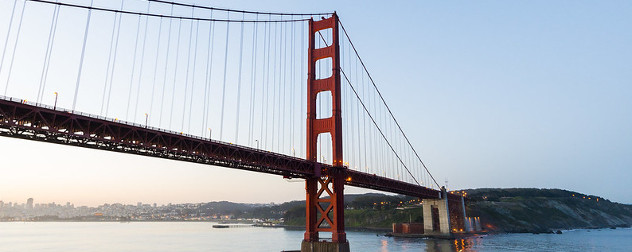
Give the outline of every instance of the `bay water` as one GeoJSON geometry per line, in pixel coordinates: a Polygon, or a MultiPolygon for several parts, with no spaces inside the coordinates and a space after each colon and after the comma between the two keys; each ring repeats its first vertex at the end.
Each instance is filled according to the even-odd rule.
{"type": "MultiPolygon", "coordinates": [[[[281,228],[257,227],[225,228],[211,228],[214,223],[206,222],[131,222],[127,223],[105,222],[0,222],[0,251],[83,251],[153,251],[268,251],[299,250],[304,231],[281,228]]],[[[433,239],[388,237],[379,232],[351,231],[346,232],[352,251],[377,251],[386,252],[409,251],[632,251],[632,229],[628,228],[613,229],[567,230],[560,234],[505,234],[487,235],[455,240],[441,240],[433,239]]]]}

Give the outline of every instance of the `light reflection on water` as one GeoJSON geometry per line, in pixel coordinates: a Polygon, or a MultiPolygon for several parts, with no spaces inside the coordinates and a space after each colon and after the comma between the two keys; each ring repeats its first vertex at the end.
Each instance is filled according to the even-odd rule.
{"type": "MultiPolygon", "coordinates": [[[[0,222],[0,251],[177,251],[275,251],[299,249],[303,231],[299,230],[288,230],[281,228],[238,228],[216,229],[211,227],[213,223],[203,222],[147,222],[143,223],[57,222],[36,223],[0,222]]],[[[511,234],[482,236],[453,240],[387,237],[374,232],[347,232],[352,251],[380,251],[384,252],[417,251],[441,252],[448,251],[632,251],[632,229],[600,230],[582,230],[566,231],[562,234],[511,234]]]]}

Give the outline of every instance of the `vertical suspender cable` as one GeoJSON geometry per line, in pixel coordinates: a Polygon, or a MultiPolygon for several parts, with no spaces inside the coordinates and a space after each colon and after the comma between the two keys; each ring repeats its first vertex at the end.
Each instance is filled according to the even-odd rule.
{"type": "MultiPolygon", "coordinates": [[[[167,39],[167,50],[165,56],[165,64],[163,72],[163,80],[162,93],[160,101],[160,106],[159,121],[158,125],[160,128],[162,124],[162,120],[163,108],[165,102],[164,98],[166,89],[167,75],[168,62],[169,57],[171,36],[172,24],[173,19],[169,19],[169,25],[167,39]]],[[[171,5],[171,7],[170,14],[173,15],[173,5],[171,5]]],[[[177,60],[177,54],[176,56],[176,62],[177,60]]]]}
{"type": "MultiPolygon", "coordinates": [[[[277,95],[276,97],[277,91],[277,71],[276,73],[277,65],[277,58],[276,56],[280,54],[280,45],[278,50],[275,47],[275,52],[273,64],[273,68],[272,72],[273,76],[272,85],[273,83],[272,114],[272,124],[271,131],[272,135],[271,140],[271,145],[270,149],[274,152],[275,135],[276,127],[275,129],[276,121],[277,121],[276,117],[277,109],[276,111],[277,95]]],[[[275,30],[274,35],[275,40],[274,41],[274,45],[279,42],[277,36],[279,28],[279,24],[278,23],[274,25],[275,30]]]]}
{"type": "MultiPolygon", "coordinates": [[[[237,97],[236,112],[235,116],[236,118],[235,143],[238,143],[239,131],[239,120],[241,89],[242,71],[242,67],[243,53],[244,31],[244,22],[241,22],[240,34],[240,42],[239,63],[238,73],[237,92],[237,97]]],[[[246,14],[242,13],[242,19],[244,19],[244,15],[246,14]]]]}
{"type": "Polygon", "coordinates": [[[286,104],[286,91],[285,93],[286,85],[286,71],[285,67],[287,66],[286,55],[287,57],[287,48],[285,26],[286,26],[285,22],[280,24],[281,27],[280,40],[279,42],[280,48],[283,48],[280,53],[279,88],[279,97],[281,100],[279,103],[279,120],[280,124],[278,128],[280,141],[278,150],[280,153],[285,143],[285,134],[286,116],[285,112],[286,104]]]}
{"type": "MultiPolygon", "coordinates": [[[[213,57],[214,43],[213,45],[215,31],[214,27],[216,22],[209,22],[209,42],[207,50],[207,65],[205,79],[206,83],[205,84],[204,113],[203,116],[203,125],[202,129],[203,133],[202,136],[204,136],[208,125],[208,114],[210,114],[210,98],[211,84],[213,57]]],[[[210,15],[212,19],[213,16],[213,11],[211,9],[210,15]]],[[[209,130],[209,140],[211,137],[211,133],[209,130]]]]}
{"type": "MultiPolygon", "coordinates": [[[[367,161],[366,160],[367,156],[367,152],[366,141],[367,140],[366,127],[367,122],[366,121],[366,115],[369,111],[365,111],[362,115],[363,134],[363,138],[362,139],[364,143],[362,144],[364,152],[364,161],[365,169],[368,169],[367,161]]],[[[361,77],[361,83],[358,88],[361,88],[362,96],[362,98],[365,98],[366,93],[366,89],[364,86],[365,82],[364,78],[364,74],[362,74],[361,77]]]]}
{"type": "MultiPolygon", "coordinates": [[[[19,39],[19,37],[21,29],[24,12],[26,8],[26,0],[23,4],[20,17],[18,24],[18,28],[14,45],[10,63],[8,73],[7,79],[4,92],[4,96],[7,96],[7,93],[9,85],[12,69],[16,51],[19,39]]],[[[7,40],[9,35],[10,34],[7,34],[7,40]]],[[[6,48],[6,42],[5,44],[5,50],[6,48]]],[[[3,56],[4,58],[4,54],[3,52],[3,56]]]]}
{"type": "MultiPolygon", "coordinates": [[[[359,103],[358,105],[356,101],[356,116],[357,122],[356,120],[357,128],[357,135],[358,139],[357,146],[357,153],[358,157],[357,161],[359,166],[359,169],[362,170],[361,148],[361,144],[360,127],[360,108],[359,103]]],[[[357,58],[356,61],[355,68],[356,74],[356,78],[354,79],[360,79],[357,77],[358,65],[357,58]]]]}
{"type": "MultiPolygon", "coordinates": [[[[267,149],[267,135],[268,129],[267,131],[268,124],[267,126],[268,110],[268,94],[269,86],[268,88],[269,81],[270,43],[270,37],[271,31],[270,33],[271,26],[269,23],[265,23],[264,38],[264,48],[263,46],[264,51],[263,55],[266,61],[263,67],[264,86],[263,87],[263,97],[265,101],[265,104],[262,104],[261,109],[262,120],[261,122],[262,124],[260,137],[264,147],[267,149]]],[[[268,20],[270,20],[272,16],[268,16],[268,20]]]]}
{"type": "MultiPolygon", "coordinates": [[[[439,186],[438,182],[434,178],[427,168],[423,161],[418,154],[403,131],[401,127],[395,118],[392,112],[386,103],[383,97],[379,91],[362,60],[360,58],[360,63],[361,63],[368,76],[370,81],[376,89],[379,96],[390,115],[395,122],[396,125],[406,141],[406,143],[410,146],[416,157],[422,165],[428,174],[435,185],[439,186]]],[[[350,42],[350,44],[359,59],[359,55],[353,44],[350,39],[349,36],[341,22],[339,22],[343,32],[350,42]]]]}
{"type": "MultiPolygon", "coordinates": [[[[5,43],[4,43],[2,55],[0,59],[0,73],[2,72],[2,68],[6,51],[6,49],[8,45],[9,37],[11,33],[12,26],[15,9],[17,5],[17,0],[14,0],[14,1],[10,18],[9,19],[9,24],[7,30],[7,34],[5,38],[5,43]]],[[[23,8],[24,10],[25,3],[23,4],[23,8]]],[[[5,96],[6,94],[6,89],[5,91],[5,96]]]]}
{"type": "MultiPolygon", "coordinates": [[[[223,138],[223,129],[224,113],[225,103],[226,83],[227,63],[227,59],[229,44],[229,40],[230,22],[226,22],[226,35],[224,65],[223,85],[222,92],[222,104],[220,114],[221,112],[220,121],[220,140],[224,139],[223,138]]],[[[230,12],[227,12],[227,18],[228,20],[230,16],[230,12]]]]}
{"type": "MultiPolygon", "coordinates": [[[[112,59],[112,55],[114,55],[114,60],[116,60],[116,51],[118,47],[118,41],[120,30],[120,13],[115,13],[113,23],[111,35],[110,46],[108,53],[108,60],[106,68],[106,73],[103,92],[102,99],[100,114],[104,113],[103,109],[106,108],[105,116],[107,116],[107,112],[109,105],[109,94],[107,102],[108,106],[106,106],[106,93],[111,93],[107,90],[108,86],[109,78],[111,77],[110,72],[110,65],[112,59]],[[116,43],[114,40],[115,30],[117,31],[116,35],[116,43]],[[112,52],[114,46],[114,54],[112,52]],[[117,30],[117,26],[119,30],[117,30]]],[[[123,0],[121,0],[120,11],[123,7],[123,0]]]]}
{"type": "Polygon", "coordinates": [[[133,86],[134,75],[135,73],[136,59],[138,46],[138,42],[140,34],[141,15],[138,15],[137,21],[137,25],[136,34],[134,42],[134,50],[133,55],[131,72],[129,85],[128,98],[125,117],[128,121],[133,121],[133,118],[132,120],[128,117],[129,115],[130,106],[132,94],[133,86]]]}
{"type": "MultiPolygon", "coordinates": [[[[153,113],[153,108],[155,92],[158,63],[162,34],[163,17],[161,17],[160,20],[158,31],[158,35],[157,42],[158,42],[156,50],[156,56],[153,74],[153,78],[151,83],[152,87],[150,102],[150,106],[149,113],[153,113]]],[[[151,118],[150,116],[150,120],[151,122],[151,118]]],[[[141,69],[142,71],[142,66],[141,69]]]]}
{"type": "Polygon", "coordinates": [[[194,52],[193,67],[192,71],[191,92],[191,98],[189,101],[189,110],[188,125],[187,132],[190,134],[192,112],[193,104],[193,100],[195,92],[194,93],[196,71],[197,53],[198,46],[199,30],[199,21],[195,21],[196,23],[196,37],[194,47],[194,52]]]}
{"type": "Polygon", "coordinates": [[[173,115],[173,111],[175,100],[175,93],[176,89],[177,79],[179,56],[180,43],[181,33],[182,23],[182,19],[178,19],[178,30],[177,37],[176,50],[175,57],[176,55],[175,64],[174,77],[171,96],[171,107],[169,121],[169,127],[171,130],[172,124],[173,115]]]}
{"type": "MultiPolygon", "coordinates": [[[[249,116],[249,145],[252,146],[254,141],[253,137],[254,119],[254,106],[256,99],[255,85],[256,79],[256,74],[257,46],[258,44],[256,38],[258,25],[255,21],[253,24],[253,36],[252,43],[253,47],[252,51],[251,70],[251,74],[250,101],[251,99],[249,110],[250,111],[249,116]]],[[[258,21],[260,15],[256,14],[256,20],[258,21]]]]}
{"type": "MultiPolygon", "coordinates": [[[[118,48],[120,36],[121,22],[122,18],[122,14],[119,14],[118,19],[118,24],[117,28],[116,41],[114,49],[114,53],[111,71],[109,79],[109,89],[107,99],[106,111],[105,112],[106,118],[109,113],[109,106],[111,99],[111,94],[113,87],[113,81],[115,70],[116,63],[118,56],[117,51],[118,53],[118,48]]],[[[121,8],[122,10],[123,6],[124,1],[122,0],[121,3],[121,8]]]]}
{"type": "MultiPolygon", "coordinates": [[[[81,76],[86,47],[88,34],[90,25],[91,15],[91,9],[88,10],[86,29],[85,27],[85,29],[81,55],[80,60],[79,68],[74,95],[72,109],[74,111],[76,107],[76,105],[81,76]]],[[[93,0],[91,0],[90,8],[93,4],[93,0]]]]}
{"type": "MultiPolygon", "coordinates": [[[[136,118],[137,114],[139,101],[140,99],[140,95],[144,65],[144,61],[146,45],[147,32],[148,26],[149,18],[147,15],[145,18],[145,22],[143,40],[141,55],[140,70],[138,79],[138,83],[136,93],[137,95],[135,101],[134,115],[133,118],[136,118]]],[[[147,9],[147,13],[149,13],[150,9],[151,2],[148,2],[147,9]]],[[[153,87],[152,90],[152,95],[151,99],[153,100],[153,87]]],[[[147,112],[151,113],[151,110],[147,112]]],[[[159,45],[159,40],[158,43],[159,45]]]]}
{"type": "MultiPolygon", "coordinates": [[[[185,69],[185,79],[184,83],[185,87],[184,92],[183,105],[181,123],[181,132],[184,132],[184,126],[185,120],[184,120],[186,112],[187,96],[188,92],[189,80],[189,74],[190,70],[189,68],[190,64],[191,50],[191,46],[193,39],[192,40],[193,32],[193,25],[194,21],[190,19],[190,29],[188,34],[189,40],[187,48],[187,61],[185,69]]],[[[193,17],[195,8],[191,8],[191,17],[193,17]]]]}
{"type": "Polygon", "coordinates": [[[45,55],[44,63],[42,67],[42,72],[40,78],[39,88],[38,89],[37,102],[40,103],[43,97],[43,94],[45,90],[46,76],[47,78],[48,71],[50,64],[50,58],[52,53],[52,49],[54,42],[59,11],[60,8],[57,4],[54,8],[53,16],[51,22],[51,26],[49,32],[47,47],[45,55]]]}
{"type": "Polygon", "coordinates": [[[290,35],[291,39],[291,46],[290,53],[291,51],[290,62],[290,74],[291,72],[290,83],[291,89],[290,96],[291,100],[290,111],[291,118],[290,121],[290,146],[292,154],[295,158],[295,140],[294,142],[295,126],[296,121],[295,119],[296,115],[295,110],[295,102],[296,98],[295,87],[296,86],[295,79],[295,70],[296,68],[294,63],[295,61],[295,57],[294,53],[295,47],[295,39],[294,41],[295,33],[295,26],[293,21],[291,27],[292,30],[290,35]]]}

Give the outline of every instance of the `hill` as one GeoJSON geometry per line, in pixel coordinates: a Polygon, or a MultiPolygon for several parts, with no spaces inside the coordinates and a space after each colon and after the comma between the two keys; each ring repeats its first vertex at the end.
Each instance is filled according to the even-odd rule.
{"type": "MultiPolygon", "coordinates": [[[[561,229],[594,228],[629,227],[632,223],[632,205],[615,203],[601,197],[558,189],[514,188],[504,189],[469,189],[460,191],[467,193],[466,208],[467,216],[480,216],[485,230],[492,232],[530,232],[534,233],[549,232],[561,229]]],[[[345,226],[351,228],[390,229],[392,222],[423,222],[422,212],[418,201],[411,197],[397,196],[378,194],[367,194],[363,195],[345,195],[346,208],[345,213],[345,226]]],[[[304,218],[305,210],[304,201],[296,201],[291,205],[287,205],[287,210],[279,209],[279,213],[283,212],[284,224],[292,226],[304,226],[304,218]]]]}
{"type": "Polygon", "coordinates": [[[628,205],[612,202],[601,197],[564,190],[554,189],[519,188],[503,189],[487,189],[473,189],[463,190],[467,195],[467,213],[471,216],[480,216],[482,223],[487,230],[499,232],[549,232],[556,229],[598,228],[632,226],[632,205],[628,205]]]}

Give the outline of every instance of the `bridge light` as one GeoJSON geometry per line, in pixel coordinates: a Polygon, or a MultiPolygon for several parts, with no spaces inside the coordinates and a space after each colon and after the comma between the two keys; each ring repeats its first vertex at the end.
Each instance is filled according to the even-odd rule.
{"type": "Polygon", "coordinates": [[[353,179],[350,177],[351,176],[347,177],[346,181],[351,181],[353,179]]]}

